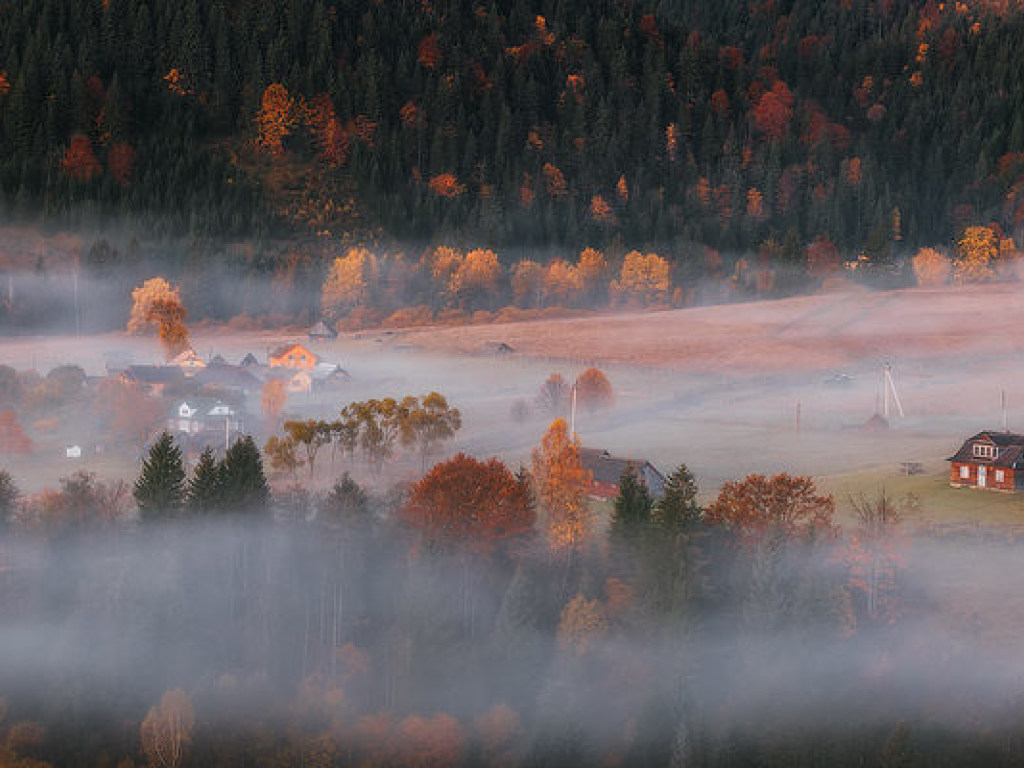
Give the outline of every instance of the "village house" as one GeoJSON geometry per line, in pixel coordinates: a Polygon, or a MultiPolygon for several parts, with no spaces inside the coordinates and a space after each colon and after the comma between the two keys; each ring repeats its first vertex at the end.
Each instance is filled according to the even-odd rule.
{"type": "Polygon", "coordinates": [[[206,364],[193,349],[187,349],[172,359],[168,365],[179,367],[186,375],[192,375],[198,370],[205,368],[206,364]]]}
{"type": "Polygon", "coordinates": [[[632,466],[637,476],[646,486],[652,497],[660,498],[664,491],[665,479],[661,472],[648,461],[640,459],[614,457],[605,449],[581,448],[581,462],[584,469],[590,471],[593,477],[588,493],[593,499],[610,500],[618,496],[620,479],[628,467],[632,466]]]}
{"type": "Polygon", "coordinates": [[[337,332],[329,324],[322,320],[320,320],[308,330],[308,336],[310,341],[329,341],[337,338],[337,332]]]}
{"type": "Polygon", "coordinates": [[[124,369],[120,376],[123,383],[140,385],[150,393],[156,396],[161,396],[167,386],[182,383],[185,378],[182,369],[174,366],[155,366],[131,365],[124,369]]]}
{"type": "Polygon", "coordinates": [[[239,367],[246,368],[257,368],[261,367],[259,362],[252,352],[246,354],[244,358],[239,362],[239,367]]]}
{"type": "Polygon", "coordinates": [[[983,431],[967,439],[958,451],[947,460],[951,462],[950,482],[952,486],[1016,492],[1024,491],[1024,435],[997,431],[983,431]]]}
{"type": "Polygon", "coordinates": [[[269,354],[269,363],[271,367],[282,367],[296,369],[313,369],[319,361],[320,357],[299,343],[290,343],[277,348],[269,354]]]}
{"type": "Polygon", "coordinates": [[[168,420],[168,431],[192,434],[215,430],[224,432],[226,423],[228,431],[240,431],[242,426],[238,413],[228,404],[215,398],[197,397],[179,401],[174,407],[168,420]]]}

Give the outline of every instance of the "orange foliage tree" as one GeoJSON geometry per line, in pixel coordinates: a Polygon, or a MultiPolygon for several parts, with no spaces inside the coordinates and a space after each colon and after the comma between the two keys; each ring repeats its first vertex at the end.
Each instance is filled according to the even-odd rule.
{"type": "Polygon", "coordinates": [[[531,530],[535,517],[528,488],[516,478],[502,462],[495,458],[482,462],[461,453],[445,461],[437,464],[412,487],[408,501],[403,510],[403,519],[422,532],[430,543],[445,547],[464,543],[476,552],[488,553],[501,543],[523,535],[531,530]]]}
{"type": "Polygon", "coordinates": [[[158,706],[151,708],[140,728],[142,747],[151,765],[160,768],[178,768],[184,761],[195,723],[195,716],[189,696],[179,687],[164,694],[158,706]]]}
{"type": "Polygon", "coordinates": [[[528,259],[523,259],[516,263],[513,268],[510,280],[514,303],[518,306],[524,308],[531,308],[540,306],[543,300],[545,277],[545,270],[539,263],[528,259]]]}
{"type": "Polygon", "coordinates": [[[187,311],[177,298],[159,298],[151,303],[146,318],[147,322],[155,323],[158,329],[158,337],[164,350],[165,357],[169,360],[189,348],[189,335],[185,321],[187,317],[187,311]]]}
{"type": "Polygon", "coordinates": [[[818,236],[807,249],[807,271],[812,278],[825,279],[837,273],[841,266],[841,257],[838,250],[827,236],[818,236]]]}
{"type": "Polygon", "coordinates": [[[256,118],[257,137],[256,142],[258,147],[273,155],[280,155],[283,151],[283,141],[291,132],[295,123],[295,101],[283,84],[273,82],[265,89],[256,118]]]}
{"type": "Polygon", "coordinates": [[[458,197],[465,193],[466,188],[464,184],[459,183],[457,178],[454,174],[446,172],[432,177],[428,183],[428,187],[432,193],[440,197],[449,199],[453,199],[458,197]]]}
{"type": "Polygon", "coordinates": [[[954,276],[957,282],[962,283],[984,282],[995,278],[994,264],[999,255],[999,239],[994,229],[986,226],[974,226],[966,228],[957,243],[957,253],[954,262],[954,276]]]}
{"type": "Polygon", "coordinates": [[[581,281],[582,290],[586,301],[595,303],[606,299],[607,293],[608,276],[609,266],[604,254],[599,250],[587,247],[580,254],[577,270],[581,281]]]}
{"type": "Polygon", "coordinates": [[[165,279],[161,277],[154,277],[132,290],[132,306],[127,326],[128,333],[135,335],[144,334],[156,329],[156,325],[151,316],[151,308],[154,302],[164,300],[180,301],[180,290],[177,286],[173,286],[165,279]]]}
{"type": "Polygon", "coordinates": [[[597,223],[608,224],[616,224],[617,218],[612,208],[602,195],[596,194],[592,196],[589,210],[591,219],[597,223]]]}
{"type": "Polygon", "coordinates": [[[603,372],[594,366],[586,370],[577,377],[576,386],[577,397],[579,405],[592,412],[602,408],[611,408],[615,402],[615,397],[611,384],[603,372]]]}
{"type": "Polygon", "coordinates": [[[551,163],[545,163],[542,168],[546,184],[547,192],[550,197],[559,198],[567,196],[568,191],[565,179],[561,170],[551,163]]]}
{"type": "Polygon", "coordinates": [[[613,281],[611,288],[613,294],[628,300],[635,300],[645,305],[665,303],[672,288],[669,263],[653,252],[646,255],[634,250],[625,256],[618,280],[613,281]]]}
{"type": "Polygon", "coordinates": [[[267,421],[276,426],[276,423],[282,411],[286,401],[287,395],[284,382],[279,379],[269,379],[263,384],[261,395],[261,406],[263,414],[267,421]]]}
{"type": "Polygon", "coordinates": [[[379,269],[377,260],[373,253],[363,247],[353,247],[342,257],[335,258],[331,264],[321,292],[321,306],[323,314],[330,319],[336,319],[354,308],[368,303],[372,295],[376,291],[379,278],[379,269]]]}
{"type": "Polygon", "coordinates": [[[932,248],[921,248],[911,261],[915,277],[919,286],[935,286],[942,285],[948,282],[952,271],[951,259],[932,248]]]}
{"type": "Polygon", "coordinates": [[[736,532],[747,542],[755,541],[770,531],[779,531],[790,536],[835,535],[835,529],[832,522],[835,505],[831,495],[818,495],[816,486],[810,477],[782,473],[769,478],[759,474],[751,474],[742,481],[726,481],[714,502],[705,510],[704,520],[710,524],[726,526],[736,532]]]}
{"type": "Polygon", "coordinates": [[[567,307],[575,305],[579,302],[582,291],[582,282],[577,268],[563,259],[553,259],[547,266],[544,292],[545,296],[544,304],[567,307]]]}
{"type": "Polygon", "coordinates": [[[579,439],[569,435],[568,426],[564,419],[558,418],[552,422],[532,456],[532,472],[538,500],[544,513],[544,525],[548,546],[553,553],[569,555],[580,547],[589,535],[593,525],[593,517],[586,495],[592,480],[592,473],[582,467],[579,439]]]}
{"type": "Polygon", "coordinates": [[[69,176],[79,182],[87,182],[102,173],[102,168],[94,153],[90,139],[86,135],[78,134],[73,137],[63,155],[60,165],[61,169],[69,176]]]}
{"type": "Polygon", "coordinates": [[[431,33],[423,38],[418,45],[418,51],[417,60],[424,68],[431,69],[435,69],[442,61],[443,55],[438,44],[436,34],[431,33]]]}
{"type": "Polygon", "coordinates": [[[32,452],[33,446],[31,439],[27,436],[15,413],[9,409],[0,413],[0,454],[28,454],[32,452]]]}
{"type": "Polygon", "coordinates": [[[476,249],[466,254],[450,277],[447,290],[449,295],[465,308],[471,309],[490,302],[496,296],[498,284],[502,271],[501,265],[495,252],[488,249],[476,249]]]}

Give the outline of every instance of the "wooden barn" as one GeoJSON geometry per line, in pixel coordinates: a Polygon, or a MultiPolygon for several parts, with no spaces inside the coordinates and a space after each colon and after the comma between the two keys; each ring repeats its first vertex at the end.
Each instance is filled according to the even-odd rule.
{"type": "Polygon", "coordinates": [[[581,448],[581,462],[584,469],[589,470],[593,476],[591,487],[588,492],[591,497],[605,500],[617,498],[619,491],[619,483],[628,466],[632,466],[639,479],[644,482],[649,492],[656,499],[662,495],[666,479],[648,460],[614,457],[605,449],[581,448]]]}
{"type": "Polygon", "coordinates": [[[965,487],[1012,492],[1024,492],[1024,435],[998,431],[983,431],[967,439],[958,451],[948,459],[951,463],[950,484],[955,487],[965,487]]]}

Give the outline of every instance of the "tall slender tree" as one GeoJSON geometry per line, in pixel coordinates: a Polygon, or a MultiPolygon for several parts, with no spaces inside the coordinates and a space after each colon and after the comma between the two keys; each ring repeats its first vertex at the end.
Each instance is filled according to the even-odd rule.
{"type": "Polygon", "coordinates": [[[135,484],[133,495],[139,510],[140,520],[147,521],[177,517],[181,511],[185,494],[185,474],[180,447],[175,444],[171,435],[165,430],[150,449],[149,454],[143,465],[141,473],[135,484]]]}
{"type": "Polygon", "coordinates": [[[263,467],[262,458],[259,450],[250,436],[246,435],[228,449],[222,465],[221,482],[223,504],[225,511],[255,513],[265,510],[269,502],[270,494],[263,467]]]}
{"type": "Polygon", "coordinates": [[[188,484],[186,502],[187,509],[192,514],[206,514],[214,511],[219,508],[221,501],[221,471],[212,449],[208,445],[201,454],[192,476],[188,484]]]}

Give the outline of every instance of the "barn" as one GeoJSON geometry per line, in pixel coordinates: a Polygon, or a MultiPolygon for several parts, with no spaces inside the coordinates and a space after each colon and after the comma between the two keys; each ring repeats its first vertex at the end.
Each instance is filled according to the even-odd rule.
{"type": "Polygon", "coordinates": [[[954,487],[964,487],[1011,492],[1024,492],[1024,435],[999,431],[983,431],[967,439],[956,453],[947,460],[951,462],[950,484],[954,487]]]}
{"type": "Polygon", "coordinates": [[[618,496],[620,479],[628,467],[632,466],[638,478],[644,482],[650,494],[655,498],[659,498],[663,493],[665,478],[649,461],[642,459],[614,457],[605,449],[581,448],[580,453],[582,467],[592,473],[592,483],[587,493],[593,498],[605,500],[612,499],[618,496]]]}

